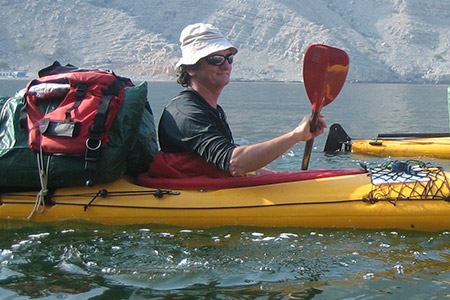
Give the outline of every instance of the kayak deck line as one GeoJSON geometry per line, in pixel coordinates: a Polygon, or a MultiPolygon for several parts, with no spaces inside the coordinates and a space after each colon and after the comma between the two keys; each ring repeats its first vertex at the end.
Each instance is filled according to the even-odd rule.
{"type": "Polygon", "coordinates": [[[388,139],[403,138],[408,139],[427,138],[446,137],[450,137],[450,132],[446,132],[444,133],[390,133],[378,134],[377,139],[388,139]]]}
{"type": "MultiPolygon", "coordinates": [[[[179,195],[179,192],[177,192],[166,190],[140,191],[112,191],[110,192],[104,189],[102,189],[95,193],[76,194],[66,195],[53,195],[48,198],[46,198],[45,203],[46,206],[61,205],[71,205],[76,206],[83,205],[85,210],[91,206],[96,206],[93,202],[99,197],[104,198],[114,196],[112,197],[143,196],[152,196],[158,198],[160,198],[167,194],[174,195],[179,195]],[[91,200],[86,204],[80,204],[67,202],[67,203],[57,201],[56,203],[55,198],[66,198],[69,197],[90,198],[91,200]]],[[[35,204],[36,195],[27,195],[16,193],[6,193],[2,195],[4,195],[11,198],[18,197],[20,198],[27,197],[33,198],[33,201],[26,202],[6,201],[2,201],[0,197],[0,205],[3,204],[35,204]]],[[[119,206],[126,208],[148,208],[144,206],[140,207],[130,206],[119,206]]],[[[110,207],[117,207],[112,205],[99,205],[99,206],[110,207]]]]}
{"type": "MultiPolygon", "coordinates": [[[[56,195],[52,195],[51,198],[79,197],[92,198],[92,197],[101,196],[101,197],[114,196],[118,197],[123,196],[140,196],[151,195],[155,197],[160,198],[165,194],[171,194],[175,195],[180,193],[168,190],[160,190],[142,191],[138,190],[134,191],[108,191],[103,189],[98,191],[97,193],[84,193],[76,194],[56,195]]],[[[13,197],[28,197],[35,198],[37,194],[28,194],[30,195],[19,193],[14,193],[8,192],[10,193],[2,193],[2,195],[13,197]]]]}
{"type": "MultiPolygon", "coordinates": [[[[319,205],[323,204],[327,205],[332,204],[336,204],[354,202],[369,202],[373,204],[376,203],[366,199],[355,199],[353,200],[344,200],[324,202],[308,202],[286,203],[278,203],[255,205],[226,206],[204,207],[172,207],[142,206],[122,205],[100,204],[92,204],[87,207],[118,208],[147,209],[156,210],[210,210],[237,209],[265,208],[280,206],[308,205],[319,205]]],[[[84,204],[76,203],[62,202],[58,202],[57,205],[78,206],[85,206],[84,204]]],[[[30,205],[34,205],[34,202],[4,202],[4,204],[15,204],[30,205]]],[[[386,199],[377,199],[381,201],[386,199]]],[[[431,200],[437,200],[436,198],[431,200]]]]}
{"type": "MultiPolygon", "coordinates": [[[[278,206],[312,205],[321,205],[338,204],[356,202],[360,202],[374,204],[385,201],[395,206],[398,201],[441,201],[450,202],[450,199],[446,198],[440,198],[432,197],[430,198],[422,198],[418,199],[404,198],[398,198],[394,199],[390,198],[373,198],[353,199],[322,202],[307,202],[285,203],[276,203],[260,205],[225,206],[205,207],[170,207],[148,206],[121,205],[105,204],[97,204],[93,203],[88,205],[79,203],[61,202],[54,203],[54,205],[73,206],[84,206],[86,211],[90,207],[113,208],[145,209],[158,210],[206,210],[241,209],[262,208],[266,208],[278,206]]],[[[6,201],[2,204],[34,205],[34,202],[26,202],[6,201]]]]}
{"type": "MultiPolygon", "coordinates": [[[[402,140],[395,140],[397,143],[405,145],[406,144],[415,144],[426,145],[441,144],[443,143],[438,143],[434,141],[423,141],[404,139],[400,139],[402,140]]],[[[383,143],[389,141],[394,141],[392,140],[380,139],[376,139],[373,141],[369,141],[369,144],[372,146],[383,146],[383,143]]],[[[450,143],[447,144],[450,145],[450,143]]]]}

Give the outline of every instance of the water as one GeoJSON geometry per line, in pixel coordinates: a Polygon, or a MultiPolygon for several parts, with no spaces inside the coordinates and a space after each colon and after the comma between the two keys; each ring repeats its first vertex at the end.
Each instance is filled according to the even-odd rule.
{"type": "MultiPolygon", "coordinates": [[[[0,299],[7,299],[300,299],[444,299],[450,296],[450,232],[420,232],[385,230],[225,227],[204,229],[146,225],[115,226],[70,222],[39,224],[2,220],[0,226],[0,299]]],[[[371,138],[380,133],[405,132],[447,132],[449,127],[446,93],[447,86],[346,84],[337,99],[323,109],[328,124],[340,123],[352,138],[371,138]]],[[[241,144],[261,142],[292,129],[312,108],[300,83],[232,83],[223,93],[220,103],[226,111],[236,141],[241,144]]],[[[326,134],[315,140],[309,169],[324,168],[357,167],[360,162],[379,163],[390,159],[344,154],[328,156],[322,152],[326,134]]],[[[149,86],[149,97],[157,120],[165,102],[180,89],[175,83],[151,82],[149,86]]],[[[304,143],[300,143],[269,166],[279,171],[300,169],[304,143]]],[[[11,95],[25,84],[21,81],[16,86],[9,80],[0,82],[0,94],[11,95]]],[[[450,169],[448,161],[426,160],[434,165],[440,165],[450,169]]]]}

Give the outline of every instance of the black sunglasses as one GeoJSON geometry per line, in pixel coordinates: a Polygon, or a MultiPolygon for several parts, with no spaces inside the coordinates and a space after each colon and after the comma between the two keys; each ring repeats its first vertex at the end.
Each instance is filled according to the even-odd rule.
{"type": "Polygon", "coordinates": [[[204,59],[210,64],[216,66],[220,66],[224,64],[227,60],[230,65],[233,63],[234,55],[236,54],[232,53],[227,55],[226,56],[218,54],[215,54],[207,56],[204,59]]]}

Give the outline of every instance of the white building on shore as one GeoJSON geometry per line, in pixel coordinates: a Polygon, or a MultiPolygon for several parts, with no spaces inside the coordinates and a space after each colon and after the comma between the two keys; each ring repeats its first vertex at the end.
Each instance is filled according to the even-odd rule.
{"type": "Polygon", "coordinates": [[[26,77],[26,72],[24,71],[0,71],[0,77],[26,77]]]}

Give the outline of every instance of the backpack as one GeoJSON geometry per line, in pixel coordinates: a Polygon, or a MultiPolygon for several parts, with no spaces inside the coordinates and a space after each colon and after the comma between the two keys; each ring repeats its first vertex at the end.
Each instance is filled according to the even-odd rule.
{"type": "MultiPolygon", "coordinates": [[[[96,163],[102,145],[109,142],[107,133],[124,100],[124,88],[133,85],[129,79],[118,77],[113,73],[99,70],[88,71],[73,69],[71,65],[65,72],[47,75],[29,82],[25,89],[25,96],[27,115],[27,122],[29,133],[29,145],[33,150],[48,154],[84,154],[86,162],[85,167],[88,172],[95,171],[96,163]],[[46,109],[59,100],[62,101],[51,111],[41,110],[42,106],[48,105],[46,109]]],[[[53,63],[58,72],[62,71],[59,63],[53,63]]]]}
{"type": "Polygon", "coordinates": [[[42,76],[29,82],[23,91],[1,103],[0,128],[0,169],[9,175],[0,177],[0,186],[2,190],[18,187],[39,187],[44,190],[67,186],[111,182],[125,173],[141,172],[139,170],[127,170],[138,166],[143,169],[148,166],[157,150],[156,137],[152,113],[147,98],[147,83],[143,82],[135,87],[130,80],[117,76],[111,72],[95,70],[81,70],[70,65],[62,66],[56,63],[38,73],[42,76]]]}

